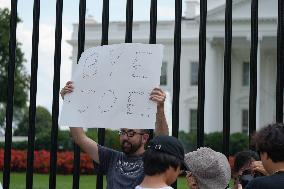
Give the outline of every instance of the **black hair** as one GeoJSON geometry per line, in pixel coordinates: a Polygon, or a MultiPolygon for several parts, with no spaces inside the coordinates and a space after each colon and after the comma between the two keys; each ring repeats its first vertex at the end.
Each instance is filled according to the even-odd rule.
{"type": "Polygon", "coordinates": [[[171,167],[175,169],[177,169],[182,164],[181,160],[172,155],[167,154],[163,152],[158,151],[151,149],[149,149],[145,151],[143,157],[144,167],[144,171],[145,175],[151,176],[164,173],[167,169],[171,167]]]}
{"type": "Polygon", "coordinates": [[[260,159],[259,155],[254,151],[250,150],[244,150],[246,151],[241,151],[235,154],[237,155],[235,155],[234,168],[233,166],[234,171],[238,172],[243,166],[252,161],[259,161],[260,159]]]}
{"type": "Polygon", "coordinates": [[[150,134],[153,129],[141,129],[142,132],[146,134],[150,134]]]}
{"type": "Polygon", "coordinates": [[[257,149],[260,153],[266,152],[269,158],[274,162],[283,162],[284,160],[284,127],[283,123],[272,123],[274,124],[269,124],[267,127],[263,128],[255,135],[254,139],[257,149]]]}

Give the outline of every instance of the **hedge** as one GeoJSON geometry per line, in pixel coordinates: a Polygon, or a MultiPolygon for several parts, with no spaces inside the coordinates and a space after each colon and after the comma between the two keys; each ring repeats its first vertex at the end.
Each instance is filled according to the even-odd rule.
{"type": "MultiPolygon", "coordinates": [[[[233,155],[240,151],[248,149],[248,145],[249,141],[248,135],[241,133],[234,133],[230,135],[229,154],[229,155],[233,155]]],[[[220,132],[212,132],[214,133],[205,134],[204,137],[204,145],[211,148],[216,151],[221,152],[222,152],[222,133],[220,132]]],[[[197,137],[196,133],[192,132],[190,133],[186,133],[182,131],[182,132],[179,133],[179,138],[183,144],[186,153],[195,150],[197,147],[197,137]]]]}
{"type": "MultiPolygon", "coordinates": [[[[247,135],[242,133],[234,133],[230,135],[230,155],[234,155],[237,152],[243,150],[248,149],[248,140],[249,140],[247,135]]],[[[222,151],[222,132],[215,132],[213,133],[205,134],[204,139],[205,146],[211,147],[213,149],[220,152],[222,151]]],[[[73,145],[72,140],[70,136],[70,131],[59,131],[58,136],[58,151],[73,151],[73,145]]],[[[189,133],[181,132],[179,134],[179,138],[183,144],[186,152],[192,151],[196,149],[197,134],[193,132],[189,133]]],[[[119,137],[117,131],[111,130],[106,129],[105,136],[105,146],[109,147],[116,150],[120,150],[119,137]]],[[[50,137],[51,139],[50,133],[41,133],[35,141],[35,150],[50,150],[50,137]]],[[[12,149],[19,150],[25,150],[28,148],[27,141],[23,142],[12,142],[12,149]]],[[[96,141],[97,141],[97,129],[89,129],[86,133],[89,137],[96,141]]],[[[4,148],[4,143],[0,143],[0,148],[4,148]]]]}
{"type": "MultiPolygon", "coordinates": [[[[34,172],[39,173],[49,173],[50,165],[50,152],[45,150],[41,150],[39,151],[35,151],[34,154],[34,172]]],[[[71,174],[73,170],[73,152],[67,151],[65,152],[58,152],[57,155],[57,173],[62,174],[71,174]]],[[[23,172],[26,171],[27,165],[27,151],[25,150],[12,150],[11,153],[11,171],[23,172]]],[[[81,153],[80,157],[80,170],[82,174],[93,174],[94,172],[93,162],[91,158],[86,154],[85,153],[81,153]]],[[[3,171],[4,165],[4,150],[0,148],[0,170],[3,171]]]]}

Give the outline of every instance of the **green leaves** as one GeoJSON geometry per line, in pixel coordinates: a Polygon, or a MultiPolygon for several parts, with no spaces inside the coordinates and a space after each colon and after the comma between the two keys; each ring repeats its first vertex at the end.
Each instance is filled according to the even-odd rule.
{"type": "MultiPolygon", "coordinates": [[[[7,93],[8,83],[8,75],[9,53],[9,41],[10,11],[6,8],[4,9],[0,9],[0,67],[0,105],[1,103],[0,112],[0,126],[3,127],[4,125],[4,120],[3,113],[5,110],[7,99],[7,93]]],[[[24,62],[26,62],[24,58],[24,54],[21,49],[21,44],[17,41],[16,50],[16,60],[14,80],[15,81],[14,88],[14,105],[15,109],[14,110],[15,114],[19,114],[15,111],[22,111],[22,109],[26,107],[28,99],[29,85],[30,81],[30,77],[25,68],[24,62]]],[[[19,117],[15,115],[15,119],[18,119],[19,117]]],[[[20,22],[20,19],[17,20],[20,22]]]]}

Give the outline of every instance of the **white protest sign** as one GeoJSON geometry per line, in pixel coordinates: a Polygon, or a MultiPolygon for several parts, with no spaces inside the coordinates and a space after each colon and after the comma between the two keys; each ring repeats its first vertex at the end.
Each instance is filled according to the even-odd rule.
{"type": "Polygon", "coordinates": [[[72,93],[65,95],[59,125],[73,127],[96,128],[110,128],[115,129],[119,128],[154,129],[155,125],[156,109],[156,104],[149,99],[149,95],[154,88],[159,86],[163,51],[163,45],[145,44],[129,44],[120,44],[101,46],[92,48],[85,50],[82,54],[73,74],[72,78],[74,89],[72,93]]]}

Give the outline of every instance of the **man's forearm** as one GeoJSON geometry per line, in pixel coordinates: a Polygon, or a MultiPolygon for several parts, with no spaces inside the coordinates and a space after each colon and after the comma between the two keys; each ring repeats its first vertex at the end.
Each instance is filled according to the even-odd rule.
{"type": "Polygon", "coordinates": [[[86,136],[85,132],[84,132],[83,128],[77,127],[70,127],[70,132],[73,139],[76,144],[81,145],[79,144],[83,142],[82,141],[86,136]]]}
{"type": "Polygon", "coordinates": [[[96,142],[91,139],[88,137],[86,135],[83,129],[84,128],[74,127],[70,127],[70,130],[72,137],[76,144],[80,146],[82,150],[86,152],[87,154],[91,156],[91,157],[95,162],[99,163],[98,147],[96,142]]]}
{"type": "Polygon", "coordinates": [[[169,134],[169,130],[165,115],[164,110],[164,104],[160,105],[157,106],[156,121],[155,130],[155,134],[158,135],[167,135],[169,134]]]}

